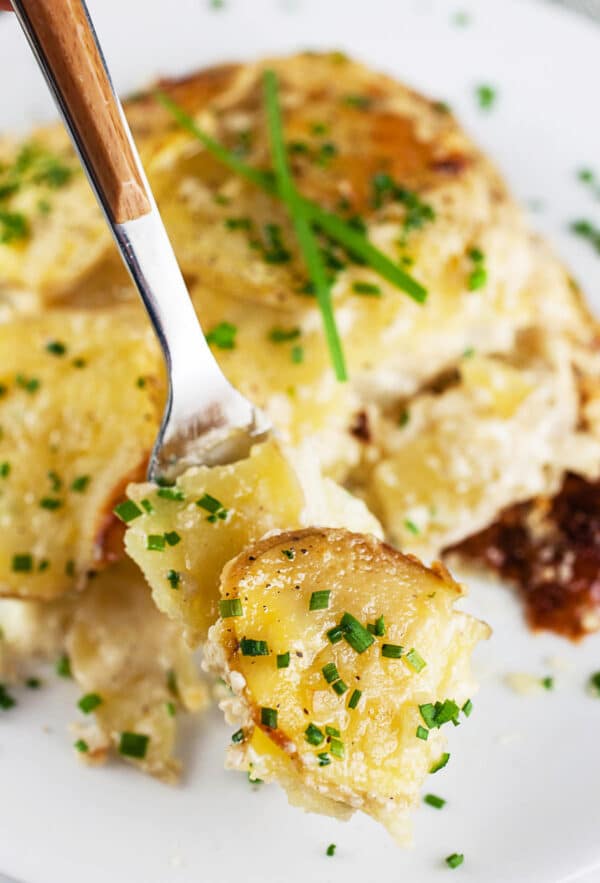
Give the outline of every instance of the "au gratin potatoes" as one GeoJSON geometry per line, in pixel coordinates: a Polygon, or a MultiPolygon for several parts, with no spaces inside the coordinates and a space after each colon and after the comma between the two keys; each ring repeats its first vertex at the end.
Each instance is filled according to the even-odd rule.
{"type": "Polygon", "coordinates": [[[360,808],[382,822],[398,840],[406,840],[408,815],[425,777],[447,763],[443,727],[467,718],[472,708],[471,651],[489,629],[453,607],[464,591],[435,560],[448,552],[498,571],[520,585],[530,623],[579,637],[600,627],[589,557],[599,553],[566,528],[595,507],[600,469],[600,391],[597,330],[571,277],[533,232],[493,166],[463,133],[448,109],[335,52],[213,68],[131,98],[124,106],[192,298],[215,354],[231,382],[271,416],[278,434],[235,465],[191,469],[171,486],[150,485],[142,479],[165,399],[165,375],[157,345],[61,126],[39,129],[24,140],[0,139],[0,644],[1,704],[7,710],[36,658],[56,659],[59,673],[73,676],[82,693],[74,745],[87,762],[101,761],[110,750],[167,781],[177,777],[175,734],[178,713],[199,711],[209,703],[210,681],[200,674],[194,651],[202,646],[205,670],[228,685],[221,705],[234,729],[226,764],[285,787],[292,803],[343,817],[360,808]],[[273,190],[271,149],[263,89],[266,68],[277,78],[289,167],[301,196],[336,217],[406,274],[426,297],[409,297],[376,264],[314,223],[348,370],[347,382],[336,380],[311,277],[285,203],[273,190]],[[231,158],[263,175],[258,183],[233,168],[231,158]],[[228,165],[206,141],[227,152],[228,165]]]}

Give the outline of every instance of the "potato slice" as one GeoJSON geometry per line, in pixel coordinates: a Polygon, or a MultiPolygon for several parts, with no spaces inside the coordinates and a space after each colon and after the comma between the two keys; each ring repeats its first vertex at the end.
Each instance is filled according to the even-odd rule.
{"type": "Polygon", "coordinates": [[[228,765],[282,784],[292,801],[313,810],[344,816],[359,808],[382,822],[397,840],[407,839],[407,812],[418,800],[418,792],[428,772],[443,759],[444,737],[436,721],[455,719],[474,689],[469,660],[475,644],[489,633],[487,626],[452,607],[463,591],[439,564],[430,569],[371,537],[340,530],[309,529],[275,535],[250,546],[224,569],[221,584],[220,620],[210,631],[206,652],[208,667],[227,681],[235,695],[222,703],[229,721],[239,727],[228,754],[228,765]]]}
{"type": "MultiPolygon", "coordinates": [[[[3,543],[0,549],[0,594],[48,600],[84,583],[87,573],[111,556],[111,526],[117,522],[111,511],[128,481],[144,471],[158,425],[164,393],[161,361],[149,327],[140,328],[129,308],[104,313],[54,310],[37,318],[25,317],[0,325],[0,513],[3,543]]],[[[120,542],[113,551],[121,555],[120,542]]]]}
{"type": "Polygon", "coordinates": [[[174,488],[158,488],[151,484],[129,485],[128,496],[139,506],[139,516],[132,520],[125,536],[126,550],[142,570],[151,586],[157,606],[184,627],[189,641],[194,644],[203,639],[218,616],[218,589],[220,574],[225,564],[249,542],[276,528],[300,526],[304,500],[302,489],[293,469],[273,441],[254,447],[249,458],[230,465],[189,469],[178,481],[174,488]]]}
{"type": "Polygon", "coordinates": [[[79,731],[91,749],[81,755],[93,761],[103,760],[109,747],[148,773],[168,781],[176,780],[181,765],[174,755],[178,708],[196,712],[208,705],[208,692],[189,649],[182,640],[178,627],[159,612],[152,600],[150,590],[132,561],[123,561],[98,576],[78,600],[65,641],[73,675],[84,694],[98,696],[102,702],[94,709],[96,727],[79,731]],[[121,750],[123,732],[141,736],[137,746],[143,757],[136,757],[121,750]]]}

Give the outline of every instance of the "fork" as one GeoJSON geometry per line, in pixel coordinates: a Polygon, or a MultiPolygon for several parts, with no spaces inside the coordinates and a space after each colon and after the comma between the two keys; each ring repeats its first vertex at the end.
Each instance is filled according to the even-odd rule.
{"type": "Polygon", "coordinates": [[[247,456],[252,445],[266,437],[272,428],[266,416],[229,384],[207,344],[147,180],[120,103],[114,88],[84,0],[12,0],[12,5],[55,100],[127,268],[147,310],[163,352],[168,372],[168,395],[164,414],[148,467],[149,481],[173,480],[191,465],[209,465],[232,462],[247,456]]]}

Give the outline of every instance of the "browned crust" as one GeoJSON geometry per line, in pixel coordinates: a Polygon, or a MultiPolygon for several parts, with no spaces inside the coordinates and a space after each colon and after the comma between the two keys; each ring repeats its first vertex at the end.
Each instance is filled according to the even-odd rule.
{"type": "Polygon", "coordinates": [[[491,526],[460,543],[451,550],[468,560],[484,565],[515,586],[524,604],[528,623],[534,630],[550,630],[575,641],[600,628],[600,481],[592,482],[572,474],[568,474],[559,493],[552,499],[541,498],[513,506],[505,510],[491,526]]]}

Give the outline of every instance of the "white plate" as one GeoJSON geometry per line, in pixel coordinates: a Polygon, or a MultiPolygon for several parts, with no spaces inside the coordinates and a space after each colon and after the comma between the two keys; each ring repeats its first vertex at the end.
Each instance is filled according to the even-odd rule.
{"type": "MultiPolygon", "coordinates": [[[[451,734],[452,762],[425,786],[449,800],[441,812],[425,806],[416,816],[416,849],[402,852],[376,824],[360,816],[345,824],[290,808],[277,786],[252,789],[242,776],[222,771],[222,754],[229,735],[217,711],[184,728],[181,749],[188,775],[180,788],[168,788],[118,764],[95,770],[81,769],[73,755],[65,725],[74,718],[75,686],[62,683],[20,696],[18,707],[0,718],[0,869],[29,883],[234,883],[342,883],[370,880],[433,883],[451,873],[442,860],[454,851],[466,854],[456,879],[493,883],[556,883],[578,879],[600,881],[599,795],[600,791],[600,703],[584,693],[587,675],[600,668],[600,639],[593,637],[577,648],[551,635],[533,636],[525,630],[517,601],[504,587],[475,583],[467,606],[493,624],[495,637],[476,656],[482,686],[470,721],[451,734]],[[509,671],[556,675],[556,690],[524,698],[508,690],[502,679],[509,671]],[[547,658],[559,656],[566,670],[552,673],[547,658]],[[330,842],[338,844],[335,858],[324,855],[330,842]]],[[[597,86],[600,81],[600,29],[555,8],[523,0],[228,0],[225,11],[212,11],[207,0],[90,0],[90,7],[120,90],[140,87],[156,74],[174,74],[215,61],[308,47],[340,47],[450,102],[479,141],[497,160],[521,200],[541,199],[545,208],[532,219],[554,242],[600,307],[600,258],[567,231],[568,221],[582,215],[600,220],[600,207],[575,179],[576,168],[600,163],[597,86]],[[473,96],[474,85],[485,81],[499,86],[499,104],[489,115],[477,110],[473,96]],[[471,25],[459,28],[451,19],[461,9],[471,13],[471,25]]],[[[53,113],[40,77],[12,20],[0,16],[1,127],[27,125],[53,113]]]]}

